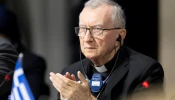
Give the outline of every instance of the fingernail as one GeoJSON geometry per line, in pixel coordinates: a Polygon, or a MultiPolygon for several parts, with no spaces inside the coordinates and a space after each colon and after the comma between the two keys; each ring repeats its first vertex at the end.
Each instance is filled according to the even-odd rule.
{"type": "Polygon", "coordinates": [[[50,72],[50,75],[55,74],[52,72],[50,72]]]}

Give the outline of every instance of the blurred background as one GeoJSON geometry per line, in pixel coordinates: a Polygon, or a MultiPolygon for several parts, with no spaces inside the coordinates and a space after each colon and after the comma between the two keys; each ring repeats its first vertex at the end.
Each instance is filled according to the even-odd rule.
{"type": "MultiPolygon", "coordinates": [[[[17,15],[20,31],[22,34],[22,39],[26,47],[33,52],[41,56],[45,59],[47,64],[47,68],[45,78],[45,82],[49,85],[50,89],[50,100],[56,100],[57,96],[57,92],[52,85],[49,79],[49,72],[61,72],[62,69],[70,64],[79,60],[79,41],[77,37],[74,32],[74,27],[78,26],[78,17],[84,5],[87,0],[0,0],[0,4],[1,2],[3,4],[17,15]]],[[[159,61],[162,65],[164,69],[165,73],[165,87],[167,98],[169,98],[175,95],[175,80],[174,76],[175,68],[174,63],[175,65],[175,32],[175,9],[175,0],[113,0],[120,4],[124,10],[126,15],[126,23],[127,35],[124,44],[129,47],[135,50],[153,58],[159,61]]]]}

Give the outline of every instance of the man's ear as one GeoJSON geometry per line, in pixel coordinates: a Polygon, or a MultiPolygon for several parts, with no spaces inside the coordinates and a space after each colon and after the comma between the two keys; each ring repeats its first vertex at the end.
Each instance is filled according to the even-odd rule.
{"type": "Polygon", "coordinates": [[[119,33],[119,34],[121,37],[121,44],[123,44],[123,42],[126,36],[126,29],[121,29],[119,33]]]}

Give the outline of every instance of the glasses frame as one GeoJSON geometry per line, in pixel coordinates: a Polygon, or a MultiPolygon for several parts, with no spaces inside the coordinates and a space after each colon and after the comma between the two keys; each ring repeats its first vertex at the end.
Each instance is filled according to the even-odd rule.
{"type": "MultiPolygon", "coordinates": [[[[108,30],[106,31],[118,29],[123,29],[121,28],[85,28],[86,30],[84,36],[83,34],[83,38],[86,34],[87,32],[87,30],[89,30],[91,35],[94,37],[92,34],[93,29],[101,29],[101,32],[99,36],[95,36],[95,37],[99,37],[103,36],[103,31],[104,31],[108,30]]],[[[75,27],[75,33],[78,37],[79,36],[79,32],[77,30],[81,28],[82,27],[75,27]]]]}

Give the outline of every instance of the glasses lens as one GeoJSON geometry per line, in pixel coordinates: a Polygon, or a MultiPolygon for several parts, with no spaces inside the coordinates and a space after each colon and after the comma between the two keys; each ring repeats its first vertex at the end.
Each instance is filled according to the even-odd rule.
{"type": "Polygon", "coordinates": [[[91,34],[93,35],[91,36],[98,37],[102,35],[102,29],[98,28],[95,28],[93,29],[91,34]]]}
{"type": "Polygon", "coordinates": [[[80,27],[79,32],[79,34],[84,35],[85,35],[86,31],[86,28],[80,27]]]}
{"type": "MultiPolygon", "coordinates": [[[[77,36],[85,36],[86,32],[87,32],[87,28],[81,27],[75,27],[75,32],[77,36]]],[[[91,31],[90,32],[93,37],[97,37],[102,36],[102,29],[100,28],[93,28],[89,30],[91,31]]]]}
{"type": "Polygon", "coordinates": [[[84,36],[86,33],[86,28],[78,27],[76,27],[75,30],[76,35],[79,36],[84,36]]]}

